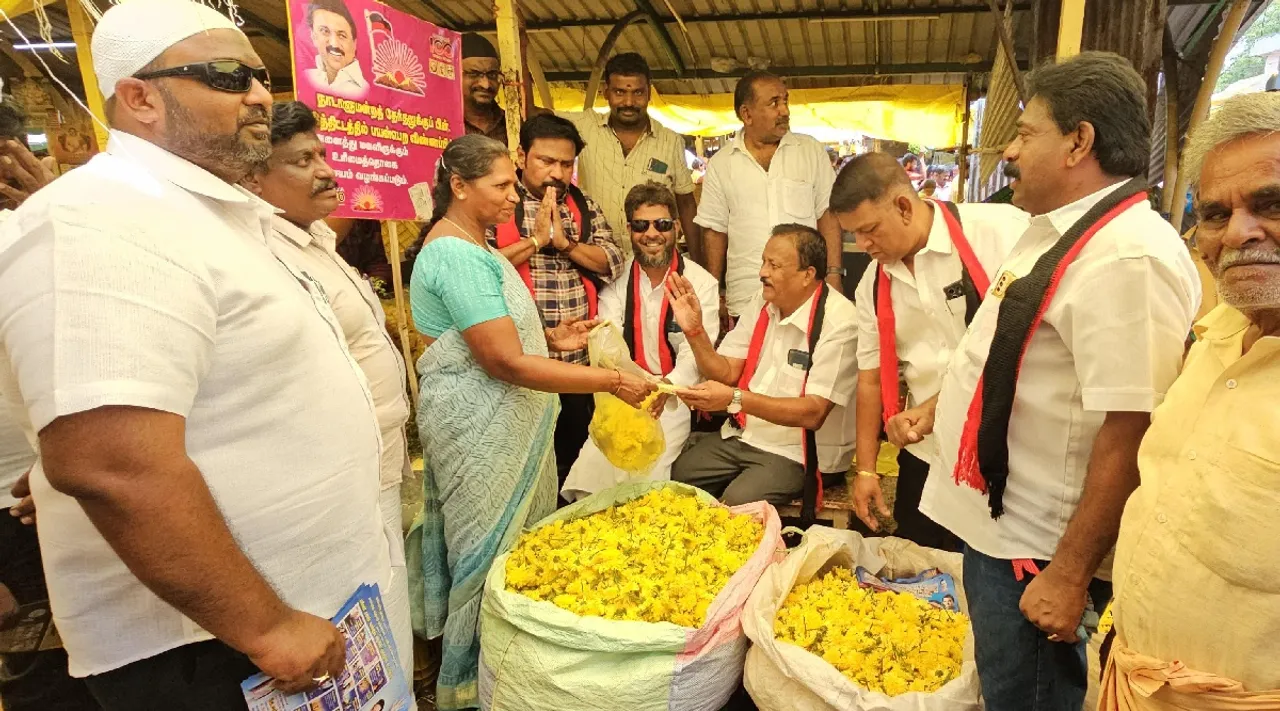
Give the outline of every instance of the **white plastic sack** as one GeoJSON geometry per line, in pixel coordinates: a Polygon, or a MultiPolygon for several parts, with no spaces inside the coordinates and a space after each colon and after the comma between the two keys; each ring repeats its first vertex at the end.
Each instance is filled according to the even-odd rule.
{"type": "Polygon", "coordinates": [[[865,538],[855,532],[813,525],[805,534],[802,544],[791,551],[785,560],[767,570],[749,599],[742,618],[744,632],[752,642],[745,665],[745,686],[761,711],[980,711],[982,707],[971,631],[964,645],[964,661],[960,675],[933,694],[908,693],[893,697],[861,688],[826,661],[798,646],[774,639],[775,615],[792,589],[839,567],[863,567],[881,576],[906,577],[934,567],[953,576],[960,591],[960,610],[967,613],[967,599],[963,590],[961,555],[920,547],[910,541],[896,538],[865,538]]]}
{"type": "MultiPolygon", "coordinates": [[[[671,624],[612,620],[577,615],[546,601],[539,601],[505,589],[506,553],[495,561],[488,576],[481,610],[479,692],[482,708],[491,711],[619,711],[719,711],[739,686],[748,642],[739,623],[743,606],[761,574],[779,557],[782,547],[779,518],[773,507],[762,501],[730,509],[736,513],[752,515],[765,526],[758,551],[733,575],[709,608],[704,626],[694,629],[671,624]]],[[[632,482],[601,492],[559,511],[531,527],[535,529],[556,521],[580,518],[639,497],[654,489],[671,486],[695,493],[703,502],[716,503],[712,496],[682,484],[663,482],[632,482]]]]}

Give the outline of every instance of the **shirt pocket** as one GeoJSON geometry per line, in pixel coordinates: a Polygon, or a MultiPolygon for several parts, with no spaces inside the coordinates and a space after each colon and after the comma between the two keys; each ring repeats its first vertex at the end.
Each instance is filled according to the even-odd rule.
{"type": "MultiPolygon", "coordinates": [[[[1275,458],[1274,444],[1260,451],[1251,451],[1228,441],[1208,457],[1209,461],[1191,472],[1192,479],[1183,489],[1187,508],[1186,521],[1176,529],[1179,542],[1205,567],[1231,584],[1254,590],[1273,590],[1280,566],[1269,543],[1280,539],[1280,520],[1274,513],[1280,509],[1280,459],[1275,458]]],[[[1176,478],[1169,482],[1170,487],[1184,484],[1176,478]]],[[[1167,513],[1156,511],[1157,522],[1167,513]]],[[[1186,458],[1182,460],[1189,467],[1196,463],[1186,458]]]]}
{"type": "Polygon", "coordinates": [[[799,397],[805,384],[806,370],[788,363],[783,363],[777,370],[771,395],[775,397],[799,397]]]}
{"type": "Polygon", "coordinates": [[[814,220],[814,185],[806,180],[783,179],[781,187],[783,212],[793,219],[809,221],[814,220]]]}

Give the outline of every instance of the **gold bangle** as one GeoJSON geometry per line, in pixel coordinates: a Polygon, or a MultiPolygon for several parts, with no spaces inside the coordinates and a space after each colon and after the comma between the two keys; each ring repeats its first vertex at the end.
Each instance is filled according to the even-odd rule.
{"type": "Polygon", "coordinates": [[[540,243],[537,241],[536,237],[531,235],[527,238],[533,243],[533,247],[535,252],[540,251],[541,247],[540,243]]]}
{"type": "Polygon", "coordinates": [[[880,475],[876,472],[869,472],[860,470],[856,472],[856,476],[859,477],[875,478],[879,479],[880,475]]]}
{"type": "Polygon", "coordinates": [[[613,396],[618,396],[622,386],[622,375],[621,371],[615,369],[613,372],[615,373],[616,379],[614,384],[610,391],[613,396]]]}

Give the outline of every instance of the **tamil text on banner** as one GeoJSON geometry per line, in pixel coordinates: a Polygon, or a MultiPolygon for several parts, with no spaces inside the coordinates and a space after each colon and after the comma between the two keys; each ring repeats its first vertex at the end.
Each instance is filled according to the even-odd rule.
{"type": "Polygon", "coordinates": [[[375,219],[422,219],[431,211],[430,184],[433,170],[445,145],[463,132],[459,35],[371,0],[288,0],[296,97],[319,114],[318,136],[326,145],[329,163],[336,172],[342,200],[334,216],[375,219]]]}

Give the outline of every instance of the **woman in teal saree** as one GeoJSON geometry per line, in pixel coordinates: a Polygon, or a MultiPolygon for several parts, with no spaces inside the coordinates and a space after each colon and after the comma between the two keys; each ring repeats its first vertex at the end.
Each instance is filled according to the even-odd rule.
{"type": "Polygon", "coordinates": [[[440,645],[441,659],[435,703],[442,710],[478,708],[478,619],[484,580],[495,557],[511,546],[524,527],[553,512],[558,491],[552,434],[560,406],[556,393],[612,392],[637,407],[654,388],[638,377],[614,371],[569,364],[547,358],[549,350],[574,350],[584,347],[590,322],[545,329],[530,293],[512,265],[484,242],[487,228],[512,219],[517,201],[515,170],[504,145],[479,135],[468,135],[452,141],[442,155],[433,193],[435,215],[415,260],[410,293],[415,325],[430,343],[417,364],[421,391],[417,418],[424,455],[421,624],[415,619],[415,631],[440,645]]]}

